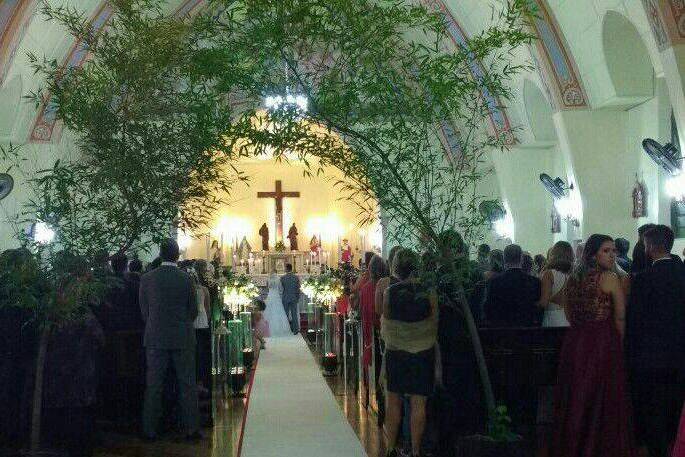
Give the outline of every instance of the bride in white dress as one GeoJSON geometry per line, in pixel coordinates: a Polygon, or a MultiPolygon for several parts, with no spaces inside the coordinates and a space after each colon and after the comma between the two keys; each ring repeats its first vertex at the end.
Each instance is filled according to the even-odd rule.
{"type": "Polygon", "coordinates": [[[269,323],[271,337],[275,337],[288,336],[292,334],[282,301],[282,287],[280,279],[274,272],[269,276],[268,283],[268,294],[266,300],[266,308],[264,315],[269,323]]]}

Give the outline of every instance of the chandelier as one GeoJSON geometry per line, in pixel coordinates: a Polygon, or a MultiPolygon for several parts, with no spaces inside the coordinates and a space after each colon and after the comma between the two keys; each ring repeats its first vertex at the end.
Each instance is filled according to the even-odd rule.
{"type": "Polygon", "coordinates": [[[291,94],[289,90],[286,90],[286,95],[270,95],[265,97],[264,102],[265,107],[270,111],[277,111],[283,109],[291,109],[302,113],[306,113],[308,109],[308,100],[306,96],[299,94],[291,94]]]}

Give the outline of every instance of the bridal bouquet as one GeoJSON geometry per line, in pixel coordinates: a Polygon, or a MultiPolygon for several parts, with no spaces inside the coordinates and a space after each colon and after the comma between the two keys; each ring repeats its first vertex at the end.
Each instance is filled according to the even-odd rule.
{"type": "Polygon", "coordinates": [[[245,275],[240,275],[238,276],[234,276],[229,280],[224,288],[224,299],[225,307],[229,310],[235,312],[246,306],[250,305],[253,299],[259,296],[259,288],[253,283],[251,281],[249,277],[245,275]]]}

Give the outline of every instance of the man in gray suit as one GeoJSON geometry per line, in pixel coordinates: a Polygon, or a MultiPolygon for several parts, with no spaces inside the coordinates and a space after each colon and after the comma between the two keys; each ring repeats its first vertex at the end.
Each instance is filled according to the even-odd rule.
{"type": "Polygon", "coordinates": [[[286,264],[286,274],[281,279],[281,283],[283,288],[282,299],[283,305],[293,334],[297,334],[299,330],[299,317],[298,304],[300,297],[300,279],[292,272],[293,268],[291,264],[286,264]]]}
{"type": "Polygon", "coordinates": [[[143,318],[145,322],[144,343],[147,363],[146,386],[143,414],[143,432],[146,438],[152,439],[156,438],[161,409],[162,392],[169,364],[173,365],[177,380],[179,396],[179,404],[183,429],[187,439],[199,439],[199,419],[196,377],[195,347],[196,343],[193,324],[198,312],[196,293],[189,275],[175,266],[179,256],[179,247],[175,240],[167,239],[161,243],[160,250],[161,266],[143,275],[140,282],[139,301],[143,318]]]}

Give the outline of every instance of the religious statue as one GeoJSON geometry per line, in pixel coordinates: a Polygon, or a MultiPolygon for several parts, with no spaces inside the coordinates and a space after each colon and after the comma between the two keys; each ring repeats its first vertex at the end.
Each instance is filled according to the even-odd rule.
{"type": "Polygon", "coordinates": [[[317,254],[321,246],[315,234],[310,241],[310,248],[311,252],[317,254]]]}
{"type": "Polygon", "coordinates": [[[646,199],[646,193],[644,185],[639,181],[636,174],[636,181],[635,186],[632,193],[633,205],[633,209],[632,214],[633,218],[638,218],[647,216],[646,199]]]}
{"type": "Polygon", "coordinates": [[[251,245],[250,245],[245,236],[244,236],[242,240],[238,249],[238,255],[240,260],[243,261],[247,261],[249,258],[250,254],[252,251],[251,245]]]}
{"type": "Polygon", "coordinates": [[[262,250],[265,251],[269,251],[269,230],[266,223],[264,223],[261,227],[258,233],[261,236],[262,240],[262,250]]]}
{"type": "Polygon", "coordinates": [[[297,251],[298,249],[298,240],[297,242],[298,231],[296,227],[295,223],[293,223],[289,230],[288,237],[287,237],[290,241],[290,250],[293,251],[297,251]]]}
{"type": "Polygon", "coordinates": [[[353,255],[352,249],[347,239],[342,239],[343,244],[341,248],[341,261],[346,264],[351,264],[352,260],[354,256],[353,255]]]}
{"type": "Polygon", "coordinates": [[[223,256],[217,240],[212,241],[211,250],[211,263],[216,267],[223,265],[223,256]]]}
{"type": "Polygon", "coordinates": [[[551,214],[551,232],[554,233],[561,233],[561,218],[559,213],[554,206],[553,206],[551,214]]]}

